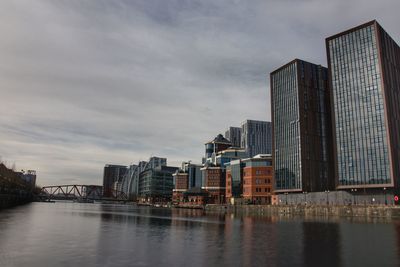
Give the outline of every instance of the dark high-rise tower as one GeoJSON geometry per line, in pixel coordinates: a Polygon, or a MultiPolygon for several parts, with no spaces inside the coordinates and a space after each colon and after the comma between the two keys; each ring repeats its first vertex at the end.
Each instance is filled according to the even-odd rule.
{"type": "Polygon", "coordinates": [[[271,73],[270,78],[272,110],[273,148],[272,152],[275,175],[275,192],[308,192],[329,190],[334,187],[332,174],[332,157],[330,141],[331,137],[330,107],[327,68],[296,59],[271,73]]]}
{"type": "Polygon", "coordinates": [[[113,195],[113,187],[114,183],[120,181],[122,182],[124,176],[128,170],[126,166],[116,165],[112,165],[108,164],[104,166],[103,179],[103,196],[106,197],[112,197],[113,195]]]}
{"type": "Polygon", "coordinates": [[[375,20],[330,37],[326,39],[329,71],[331,86],[333,121],[335,172],[337,189],[364,188],[374,188],[399,187],[400,163],[400,48],[375,20]]]}

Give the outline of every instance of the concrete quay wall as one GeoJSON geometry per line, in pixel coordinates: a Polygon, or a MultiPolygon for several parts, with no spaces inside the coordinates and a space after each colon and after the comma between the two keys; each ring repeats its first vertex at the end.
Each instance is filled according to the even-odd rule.
{"type": "Polygon", "coordinates": [[[350,217],[360,217],[383,218],[396,218],[400,219],[400,206],[370,205],[235,205],[206,205],[205,210],[207,212],[219,212],[232,213],[240,215],[274,216],[288,215],[299,216],[327,216],[350,217]]]}
{"type": "Polygon", "coordinates": [[[28,203],[32,201],[32,198],[27,196],[14,195],[10,194],[0,194],[0,210],[13,207],[18,205],[22,205],[28,203]]]}

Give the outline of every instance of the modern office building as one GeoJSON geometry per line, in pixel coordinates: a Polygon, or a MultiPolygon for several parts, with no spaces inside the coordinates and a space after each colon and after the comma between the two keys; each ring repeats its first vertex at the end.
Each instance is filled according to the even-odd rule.
{"type": "Polygon", "coordinates": [[[333,152],[334,152],[336,184],[338,189],[373,188],[383,190],[395,188],[398,194],[400,170],[400,48],[375,20],[332,36],[326,39],[329,72],[331,87],[333,132],[334,138],[333,152]]]}
{"type": "Polygon", "coordinates": [[[271,154],[272,146],[272,141],[271,122],[263,121],[251,120],[247,120],[241,123],[241,147],[245,149],[248,157],[253,157],[258,154],[271,154]]]}
{"type": "Polygon", "coordinates": [[[225,138],[231,142],[233,147],[241,147],[241,128],[239,127],[230,127],[226,130],[225,134],[225,138]]]}
{"type": "Polygon", "coordinates": [[[145,170],[167,165],[167,159],[158,157],[152,157],[147,161],[139,161],[138,165],[134,164],[130,165],[121,180],[114,182],[114,189],[122,192],[126,194],[130,200],[136,200],[138,193],[139,178],[139,174],[145,170]]]}
{"type": "Polygon", "coordinates": [[[334,188],[332,173],[331,130],[330,105],[328,82],[328,73],[326,68],[318,65],[295,59],[271,73],[270,78],[271,85],[272,123],[274,141],[272,154],[275,174],[275,192],[279,193],[290,192],[309,192],[330,190],[334,188]]]}
{"type": "Polygon", "coordinates": [[[233,160],[226,164],[226,188],[225,192],[226,202],[227,203],[235,204],[235,199],[239,199],[242,197],[243,191],[243,172],[244,164],[242,160],[240,159],[235,159],[237,160],[233,160]]]}
{"type": "Polygon", "coordinates": [[[159,166],[154,168],[149,168],[140,173],[139,178],[139,190],[138,195],[141,202],[153,203],[162,202],[167,202],[171,200],[174,187],[173,180],[173,175],[179,168],[175,167],[163,166],[159,166]]]}
{"type": "Polygon", "coordinates": [[[106,164],[104,168],[103,177],[103,196],[106,197],[111,197],[113,196],[114,186],[116,182],[122,181],[123,178],[128,169],[127,170],[127,166],[106,164]]]}
{"type": "Polygon", "coordinates": [[[182,165],[182,170],[183,172],[188,174],[188,189],[197,188],[201,188],[202,184],[202,175],[201,171],[202,165],[196,164],[194,164],[190,162],[183,162],[182,165]]]}

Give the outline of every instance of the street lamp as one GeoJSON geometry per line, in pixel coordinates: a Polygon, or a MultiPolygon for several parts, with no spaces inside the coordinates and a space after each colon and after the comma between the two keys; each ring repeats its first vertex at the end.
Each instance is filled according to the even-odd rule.
{"type": "Polygon", "coordinates": [[[351,189],[351,191],[353,195],[353,203],[356,204],[357,204],[356,201],[355,195],[357,191],[356,187],[355,189],[351,189]]]}
{"type": "Polygon", "coordinates": [[[387,204],[386,190],[388,188],[384,187],[383,190],[384,190],[385,204],[386,206],[387,204]]]}
{"type": "Polygon", "coordinates": [[[327,194],[326,200],[326,204],[329,205],[329,190],[325,190],[326,196],[327,194]]]}

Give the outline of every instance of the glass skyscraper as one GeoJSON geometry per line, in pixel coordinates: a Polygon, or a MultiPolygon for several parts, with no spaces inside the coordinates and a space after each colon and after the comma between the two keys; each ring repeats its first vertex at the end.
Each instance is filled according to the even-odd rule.
{"type": "Polygon", "coordinates": [[[330,103],[328,85],[328,73],[327,68],[297,59],[272,72],[270,76],[271,88],[273,149],[272,153],[275,175],[275,192],[309,192],[333,189],[334,185],[331,173],[332,167],[331,138],[330,103]]]}
{"type": "Polygon", "coordinates": [[[265,121],[251,120],[247,120],[241,123],[241,147],[245,149],[248,157],[253,157],[259,154],[271,154],[272,145],[271,122],[265,121]]]}
{"type": "Polygon", "coordinates": [[[335,165],[336,185],[338,189],[362,187],[363,188],[392,187],[396,185],[400,172],[399,166],[400,154],[399,130],[400,120],[400,48],[375,20],[330,37],[326,39],[328,62],[330,72],[333,121],[334,146],[333,144],[335,165]]]}

